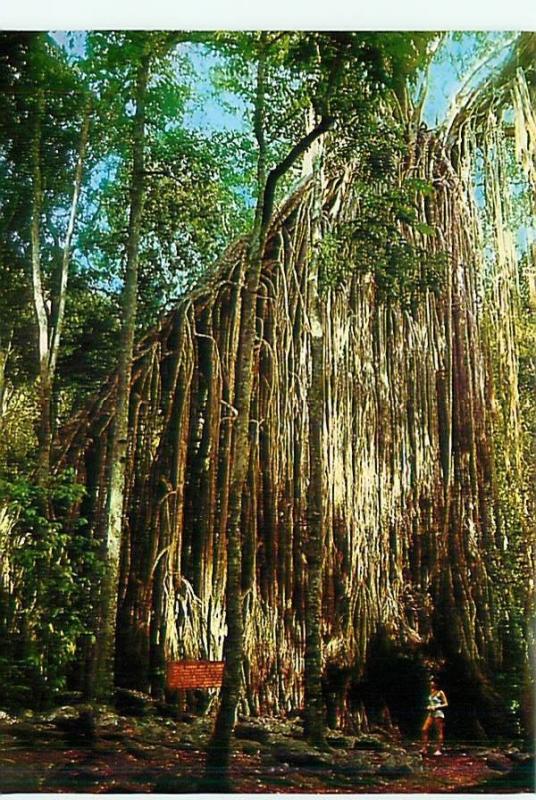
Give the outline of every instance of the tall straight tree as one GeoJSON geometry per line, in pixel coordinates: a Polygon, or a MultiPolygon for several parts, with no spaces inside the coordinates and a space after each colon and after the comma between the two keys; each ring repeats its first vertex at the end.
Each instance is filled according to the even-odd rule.
{"type": "Polygon", "coordinates": [[[67,228],[62,249],[57,295],[52,298],[52,307],[51,314],[47,311],[40,253],[40,219],[42,212],[42,187],[40,155],[42,96],[41,90],[38,96],[33,146],[32,148],[34,189],[33,194],[31,236],[32,262],[32,285],[36,322],[38,333],[39,363],[39,396],[40,414],[38,432],[39,449],[38,456],[38,480],[43,483],[49,473],[53,431],[52,412],[53,391],[66,307],[72,239],[75,225],[78,203],[82,184],[84,160],[88,142],[90,121],[90,103],[88,99],[81,129],[79,149],[73,184],[73,192],[67,228]]]}
{"type": "MultiPolygon", "coordinates": [[[[97,639],[85,684],[88,693],[107,697],[115,680],[132,688],[157,691],[155,673],[148,668],[150,630],[159,614],[151,607],[150,586],[153,567],[148,558],[120,560],[122,522],[128,511],[125,507],[125,460],[128,425],[129,391],[134,335],[154,322],[154,316],[192,277],[197,264],[214,256],[214,251],[205,255],[209,240],[216,249],[216,235],[207,235],[205,213],[217,203],[230,210],[231,187],[225,194],[215,180],[218,158],[223,161],[216,139],[208,144],[180,124],[190,93],[191,72],[188,47],[178,48],[179,44],[196,40],[196,34],[169,32],[131,33],[91,33],[88,38],[88,66],[99,100],[101,131],[102,185],[96,190],[97,222],[86,236],[94,266],[104,274],[111,294],[122,280],[120,300],[121,333],[114,411],[114,436],[107,476],[106,507],[95,524],[106,568],[102,586],[97,639]],[[121,572],[120,562],[129,566],[121,572]]],[[[154,531],[149,529],[144,540],[150,551],[154,531]]],[[[125,541],[127,550],[133,544],[125,541]]]]}
{"type": "MultiPolygon", "coordinates": [[[[282,159],[270,169],[266,127],[269,66],[282,42],[281,35],[273,36],[267,33],[262,33],[257,37],[253,55],[257,63],[253,124],[257,148],[257,198],[254,225],[251,233],[241,301],[239,343],[236,371],[234,408],[236,413],[232,441],[232,467],[227,534],[227,566],[226,611],[227,633],[224,646],[225,665],[220,705],[207,756],[207,776],[211,781],[217,775],[218,787],[223,790],[230,788],[229,773],[232,736],[240,694],[243,659],[242,546],[241,525],[242,499],[249,466],[250,442],[250,410],[253,382],[253,357],[256,333],[256,306],[263,255],[273,214],[278,183],[304,155],[315,141],[330,129],[334,122],[329,110],[329,103],[325,104],[318,122],[312,130],[303,134],[282,159]]],[[[338,64],[327,82],[332,84],[338,64]]]]}
{"type": "MultiPolygon", "coordinates": [[[[307,395],[310,431],[307,531],[306,553],[308,576],[306,591],[305,626],[306,633],[304,679],[304,734],[311,743],[320,748],[326,748],[325,720],[322,687],[322,640],[321,636],[322,606],[323,558],[325,538],[324,507],[324,444],[323,439],[324,417],[324,342],[319,287],[319,271],[317,261],[312,267],[308,283],[311,296],[310,314],[311,380],[307,395]]],[[[320,200],[321,166],[321,154],[319,153],[314,163],[315,180],[314,209],[312,220],[313,229],[312,233],[313,243],[319,240],[322,221],[322,210],[320,200]]]]}
{"type": "MultiPolygon", "coordinates": [[[[32,163],[32,185],[31,244],[32,285],[38,342],[40,415],[38,427],[38,479],[42,484],[48,475],[49,459],[48,451],[50,446],[51,431],[50,410],[51,385],[48,364],[48,316],[46,306],[42,275],[40,242],[41,232],[42,198],[43,193],[42,184],[41,156],[42,122],[44,110],[44,89],[39,85],[36,96],[31,153],[32,163]]],[[[38,74],[38,82],[41,83],[42,77],[38,74]]]]}
{"type": "Polygon", "coordinates": [[[128,193],[129,197],[124,276],[120,301],[121,319],[116,391],[104,518],[101,526],[104,573],[100,590],[100,615],[93,669],[88,682],[90,692],[103,699],[110,697],[115,681],[118,598],[124,507],[131,376],[135,337],[138,326],[139,273],[141,241],[144,230],[144,211],[149,175],[147,152],[151,144],[147,131],[148,123],[161,131],[181,110],[185,89],[179,85],[175,75],[176,67],[173,58],[177,44],[189,40],[190,34],[171,32],[135,32],[120,34],[95,34],[89,44],[96,84],[105,76],[100,105],[111,107],[102,109],[104,120],[110,112],[113,120],[110,136],[111,150],[122,165],[128,162],[129,178],[128,193]],[[132,90],[125,95],[125,79],[132,90]]]}
{"type": "Polygon", "coordinates": [[[98,698],[107,699],[113,689],[118,585],[124,497],[131,374],[136,326],[138,281],[139,248],[145,190],[144,160],[147,89],[150,75],[151,55],[147,42],[140,33],[138,60],[133,97],[135,111],[132,128],[132,158],[128,231],[124,285],[121,297],[121,328],[117,377],[118,383],[111,446],[111,458],[108,478],[105,529],[105,538],[103,544],[105,564],[100,597],[101,615],[95,667],[95,693],[98,698]]]}

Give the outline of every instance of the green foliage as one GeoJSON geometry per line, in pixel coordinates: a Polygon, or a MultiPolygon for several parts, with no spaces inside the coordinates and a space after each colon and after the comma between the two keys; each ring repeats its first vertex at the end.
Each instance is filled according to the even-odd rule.
{"type": "Polygon", "coordinates": [[[386,182],[383,168],[377,169],[370,160],[367,180],[359,179],[355,183],[354,213],[323,237],[318,249],[321,285],[325,288],[334,287],[353,274],[372,274],[379,299],[389,302],[399,302],[409,309],[425,291],[439,292],[443,284],[447,255],[433,244],[436,229],[422,220],[421,198],[433,192],[433,187],[423,181],[408,179],[401,184],[386,182]],[[379,171],[382,183],[375,181],[379,171]]]}
{"type": "Polygon", "coordinates": [[[451,31],[440,46],[436,59],[440,63],[448,63],[449,67],[453,70],[460,81],[464,80],[480,65],[484,65],[487,59],[501,52],[501,48],[512,41],[512,31],[451,31]]]}
{"type": "Polygon", "coordinates": [[[149,84],[147,104],[145,198],[140,247],[139,296],[139,328],[147,329],[170,302],[190,286],[244,226],[248,218],[245,200],[244,173],[240,165],[242,136],[222,132],[209,138],[184,126],[183,121],[187,106],[191,99],[194,76],[187,47],[176,47],[177,42],[188,35],[149,33],[92,33],[88,38],[86,66],[92,86],[99,99],[98,129],[101,133],[96,178],[89,188],[83,227],[78,241],[85,258],[85,275],[115,303],[122,286],[127,231],[131,169],[130,156],[136,59],[145,51],[151,54],[152,76],[149,84]]]}
{"type": "Polygon", "coordinates": [[[0,662],[0,685],[6,693],[2,699],[3,703],[10,702],[9,685],[30,687],[33,703],[46,703],[56,691],[65,685],[67,669],[75,657],[77,639],[91,630],[92,606],[92,587],[101,570],[96,547],[80,530],[86,521],[78,517],[74,523],[71,518],[72,510],[82,499],[84,488],[75,482],[73,472],[68,470],[55,477],[46,489],[35,485],[23,476],[10,480],[4,477],[0,480],[0,508],[7,509],[11,523],[0,531],[0,608],[0,638],[3,658],[0,662]]]}
{"type": "MultiPolygon", "coordinates": [[[[228,242],[246,227],[249,217],[244,201],[241,177],[228,157],[238,149],[234,136],[225,133],[215,134],[209,142],[194,131],[175,128],[161,131],[149,145],[147,155],[147,184],[140,246],[139,307],[140,328],[147,329],[172,300],[185,291],[222,252],[228,242]]],[[[111,299],[120,287],[121,261],[125,246],[128,171],[128,165],[123,164],[100,191],[101,213],[97,223],[85,232],[83,240],[86,251],[92,254],[91,270],[97,281],[107,286],[111,299]]]]}
{"type": "Polygon", "coordinates": [[[37,361],[32,350],[35,338],[30,277],[30,230],[33,186],[31,154],[38,95],[44,95],[44,107],[41,124],[40,164],[43,188],[40,249],[46,296],[50,297],[57,281],[61,244],[66,228],[80,131],[82,110],[85,99],[85,86],[80,74],[69,66],[65,56],[49,37],[43,34],[13,33],[0,33],[0,342],[12,337],[13,348],[9,365],[10,378],[18,385],[35,376],[37,361]]]}
{"type": "Polygon", "coordinates": [[[116,366],[118,323],[118,311],[115,297],[88,283],[88,277],[85,271],[78,268],[77,273],[72,277],[66,305],[66,324],[58,364],[57,394],[58,412],[60,422],[80,408],[90,396],[94,395],[116,366]]]}
{"type": "MultiPolygon", "coordinates": [[[[249,125],[243,136],[243,147],[255,154],[256,144],[252,145],[255,117],[256,65],[262,58],[265,65],[264,94],[265,111],[262,134],[266,150],[268,171],[280,163],[294,145],[321,119],[330,119],[336,131],[330,146],[330,159],[338,153],[341,159],[347,159],[356,139],[363,145],[366,139],[359,134],[375,120],[377,125],[380,102],[399,90],[427,62],[429,42],[436,37],[433,33],[382,34],[343,32],[255,32],[218,35],[212,43],[222,57],[214,71],[217,89],[238,97],[249,125]]],[[[285,192],[302,165],[299,160],[278,185],[278,196],[285,192]]],[[[250,166],[248,186],[256,196],[254,163],[250,166]]]]}
{"type": "Polygon", "coordinates": [[[141,252],[140,296],[141,314],[145,325],[156,318],[169,303],[197,280],[207,268],[223,251],[227,243],[246,227],[249,219],[240,190],[239,177],[226,162],[234,143],[232,137],[226,134],[215,134],[209,142],[194,132],[179,129],[163,133],[152,149],[148,159],[149,178],[145,203],[141,252]]]}
{"type": "Polygon", "coordinates": [[[30,472],[33,467],[36,448],[35,423],[38,412],[37,402],[34,385],[26,383],[15,386],[9,384],[6,388],[0,413],[0,469],[8,469],[12,475],[30,472]]]}

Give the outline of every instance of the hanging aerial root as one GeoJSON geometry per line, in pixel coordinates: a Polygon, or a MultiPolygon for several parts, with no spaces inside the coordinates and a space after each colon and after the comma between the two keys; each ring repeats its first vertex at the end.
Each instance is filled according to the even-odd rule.
{"type": "MultiPolygon", "coordinates": [[[[469,121],[457,129],[456,170],[431,135],[415,143],[410,175],[434,187],[433,197],[421,200],[420,215],[437,233],[427,244],[431,252],[447,254],[442,291],[426,291],[412,309],[381,301],[374,279],[359,269],[359,255],[347,246],[344,284],[328,291],[322,305],[325,410],[323,430],[325,552],[322,629],[326,664],[343,666],[356,681],[364,672],[371,642],[380,630],[398,647],[412,653],[435,650],[442,658],[454,654],[483,668],[498,658],[499,603],[495,602],[494,570],[501,562],[493,438],[497,428],[496,397],[504,404],[508,463],[517,471],[519,426],[515,332],[516,294],[510,290],[516,263],[501,187],[503,162],[501,140],[490,116],[488,196],[496,222],[497,259],[491,288],[493,303],[481,306],[485,284],[480,221],[469,189],[477,139],[469,121]],[[500,356],[490,368],[490,324],[500,356]]],[[[153,686],[156,664],[176,656],[221,659],[225,628],[226,545],[238,339],[247,244],[244,239],[231,247],[219,267],[141,343],[133,373],[126,521],[129,532],[129,557],[124,562],[121,626],[129,682],[140,687],[153,686]]],[[[313,192],[309,181],[280,209],[269,234],[257,303],[257,340],[250,430],[251,460],[242,513],[245,701],[254,712],[290,710],[301,703],[305,633],[306,545],[310,434],[307,400],[311,379],[311,294],[307,275],[313,253],[313,192]]],[[[61,458],[98,482],[88,526],[95,531],[106,496],[103,484],[115,386],[113,377],[88,411],[69,424],[68,447],[61,458]]],[[[328,228],[353,213],[353,169],[329,180],[324,189],[324,222],[328,228]]],[[[517,117],[526,130],[515,142],[529,179],[534,180],[534,118],[521,77],[514,92],[517,117]]]]}

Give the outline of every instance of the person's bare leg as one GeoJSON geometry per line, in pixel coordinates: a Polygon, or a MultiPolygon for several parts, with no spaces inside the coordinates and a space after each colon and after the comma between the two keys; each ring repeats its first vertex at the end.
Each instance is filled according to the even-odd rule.
{"type": "Polygon", "coordinates": [[[443,747],[444,739],[444,720],[440,718],[435,720],[437,733],[437,747],[434,755],[441,755],[443,747]]]}
{"type": "Polygon", "coordinates": [[[429,732],[432,725],[432,718],[429,716],[427,716],[422,728],[421,731],[422,736],[421,741],[421,753],[426,754],[428,746],[429,732]]]}

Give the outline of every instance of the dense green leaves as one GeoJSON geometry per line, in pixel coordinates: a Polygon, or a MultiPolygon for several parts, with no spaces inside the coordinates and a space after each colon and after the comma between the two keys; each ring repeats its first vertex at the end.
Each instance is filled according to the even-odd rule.
{"type": "Polygon", "coordinates": [[[84,493],[83,487],[75,483],[73,473],[67,471],[55,477],[47,489],[35,485],[23,477],[15,479],[0,478],[0,509],[9,508],[9,516],[3,516],[0,526],[0,639],[4,660],[0,661],[0,679],[2,702],[11,706],[30,701],[40,704],[50,702],[55,691],[65,686],[69,665],[73,663],[79,636],[90,634],[94,609],[92,603],[92,587],[100,571],[97,549],[80,530],[86,521],[79,516],[74,524],[71,520],[72,507],[79,503],[84,493]],[[9,687],[14,685],[19,688],[12,695],[9,687]]]}
{"type": "Polygon", "coordinates": [[[48,298],[53,295],[61,259],[61,244],[65,235],[86,88],[79,72],[68,65],[66,57],[50,39],[40,34],[5,34],[1,36],[0,68],[0,341],[13,334],[14,350],[10,366],[18,365],[19,375],[25,371],[35,372],[37,362],[29,356],[28,345],[33,341],[30,281],[30,230],[33,186],[31,157],[32,129],[38,94],[44,94],[41,145],[42,211],[41,258],[48,298]]]}
{"type": "Polygon", "coordinates": [[[353,187],[352,212],[320,241],[317,256],[320,262],[320,279],[324,288],[335,287],[354,273],[371,275],[380,297],[385,301],[399,302],[409,308],[428,290],[437,292],[442,288],[448,254],[438,246],[430,247],[436,238],[436,229],[426,221],[423,210],[423,199],[434,194],[433,186],[423,180],[411,177],[398,181],[392,177],[392,165],[403,157],[405,148],[404,140],[395,136],[396,127],[393,122],[387,135],[379,125],[369,131],[369,138],[353,142],[361,157],[353,187]]]}

